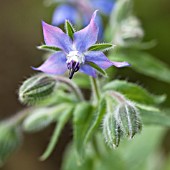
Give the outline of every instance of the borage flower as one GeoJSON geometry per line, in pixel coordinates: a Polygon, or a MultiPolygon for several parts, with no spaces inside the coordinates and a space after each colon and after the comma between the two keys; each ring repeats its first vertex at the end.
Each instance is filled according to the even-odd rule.
{"type": "MultiPolygon", "coordinates": [[[[86,25],[90,20],[90,18],[94,10],[99,9],[103,15],[109,16],[114,6],[115,2],[115,0],[64,0],[66,1],[61,1],[63,3],[57,7],[54,12],[52,20],[52,24],[57,26],[58,25],[62,24],[66,21],[64,20],[67,19],[73,23],[75,24],[75,23],[79,20],[84,22],[81,24],[86,25]]],[[[59,1],[53,0],[49,0],[54,3],[61,2],[59,1]]],[[[100,20],[100,16],[98,16],[98,20],[100,20]]]]}
{"type": "Polygon", "coordinates": [[[49,25],[44,22],[42,23],[43,27],[44,38],[46,45],[41,46],[40,48],[49,49],[56,52],[46,60],[44,64],[39,67],[34,69],[50,74],[64,74],[68,68],[69,71],[69,78],[71,79],[75,72],[79,71],[96,78],[96,68],[104,69],[104,70],[111,66],[122,67],[130,65],[126,62],[112,62],[106,57],[102,51],[107,50],[113,47],[113,45],[109,43],[95,44],[97,40],[99,30],[98,26],[96,22],[96,15],[97,11],[95,11],[88,26],[83,29],[79,31],[75,32],[71,24],[67,20],[65,24],[67,34],[64,33],[60,28],[49,25]]]}
{"type": "MultiPolygon", "coordinates": [[[[52,19],[52,25],[57,26],[58,26],[65,23],[65,19],[69,20],[69,21],[74,24],[78,22],[81,27],[78,28],[81,28],[87,25],[89,22],[91,18],[91,16],[96,9],[99,9],[102,15],[107,16],[109,16],[113,8],[114,8],[115,0],[68,0],[62,1],[50,0],[50,1],[55,3],[57,2],[62,4],[58,5],[54,11],[52,19]]],[[[103,22],[102,17],[99,13],[97,16],[97,22],[100,28],[98,39],[101,40],[103,39],[103,22]]]]}

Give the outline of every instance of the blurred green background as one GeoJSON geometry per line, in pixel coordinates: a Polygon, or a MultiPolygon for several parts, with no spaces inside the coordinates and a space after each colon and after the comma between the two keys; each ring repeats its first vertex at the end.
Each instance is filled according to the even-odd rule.
{"type": "MultiPolygon", "coordinates": [[[[0,118],[2,119],[14,114],[23,107],[18,101],[17,90],[22,81],[29,76],[34,73],[29,66],[38,66],[42,61],[41,57],[43,52],[37,50],[36,46],[41,44],[43,41],[41,25],[41,20],[44,20],[49,23],[51,22],[51,17],[55,6],[49,7],[45,7],[42,0],[7,0],[5,1],[1,1],[0,8],[0,60],[1,58],[0,66],[0,107],[0,118]]],[[[148,51],[152,54],[163,61],[170,64],[170,49],[169,45],[170,37],[170,0],[151,0],[147,1],[135,0],[135,14],[141,19],[145,33],[145,40],[149,40],[156,39],[158,42],[158,46],[148,51]]],[[[66,143],[67,143],[71,136],[71,131],[69,127],[66,127],[60,139],[55,152],[50,158],[50,159],[42,163],[38,161],[38,158],[44,150],[49,140],[50,134],[52,133],[51,129],[54,127],[50,126],[46,131],[32,135],[25,135],[24,144],[10,159],[2,169],[5,170],[16,170],[21,169],[28,170],[59,169],[60,164],[62,157],[62,152],[66,143]]],[[[170,96],[170,91],[169,84],[157,81],[154,79],[140,75],[129,69],[128,78],[130,80],[141,84],[153,93],[159,94],[166,93],[170,96]]],[[[170,141],[167,133],[165,140],[164,138],[165,149],[168,150],[170,141]]],[[[128,74],[120,70],[120,77],[124,77],[128,74]]],[[[170,97],[169,97],[165,104],[166,106],[170,106],[170,97]]]]}

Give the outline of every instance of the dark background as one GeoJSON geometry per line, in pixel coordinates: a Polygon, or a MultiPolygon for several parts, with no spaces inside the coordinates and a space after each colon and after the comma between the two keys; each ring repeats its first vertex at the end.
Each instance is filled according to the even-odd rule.
{"type": "MultiPolygon", "coordinates": [[[[1,0],[0,5],[0,118],[2,119],[13,115],[23,107],[18,101],[17,90],[22,81],[33,73],[34,73],[29,66],[37,66],[42,62],[41,57],[43,53],[37,50],[36,46],[41,44],[43,41],[41,26],[41,20],[44,20],[50,23],[52,14],[54,7],[47,8],[43,4],[43,0],[7,0],[3,1],[1,0]]],[[[148,40],[155,39],[159,42],[157,46],[150,51],[153,55],[170,64],[170,48],[169,44],[170,36],[170,0],[135,0],[135,12],[142,21],[146,34],[145,39],[148,40]]],[[[29,170],[58,169],[62,157],[61,154],[64,149],[65,144],[71,135],[71,132],[67,126],[57,145],[57,149],[50,159],[42,163],[38,161],[38,157],[40,156],[48,142],[53,126],[52,126],[45,131],[32,135],[27,134],[24,140],[24,145],[14,154],[11,157],[3,168],[3,170],[16,170],[20,169],[29,170]]],[[[169,84],[165,83],[159,82],[149,77],[146,77],[130,71],[129,76],[129,80],[137,81],[141,83],[152,92],[157,94],[166,93],[170,94],[169,84]]],[[[170,105],[169,97],[165,106],[170,105]]]]}

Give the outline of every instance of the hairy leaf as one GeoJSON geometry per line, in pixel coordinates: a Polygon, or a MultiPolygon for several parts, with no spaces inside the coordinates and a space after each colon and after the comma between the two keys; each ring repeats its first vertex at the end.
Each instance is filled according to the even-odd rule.
{"type": "Polygon", "coordinates": [[[158,59],[149,54],[145,52],[141,52],[136,50],[125,49],[127,50],[121,50],[117,51],[116,55],[110,55],[110,59],[112,59],[116,61],[126,61],[131,64],[131,68],[140,73],[154,78],[165,82],[170,83],[170,67],[165,63],[164,63],[158,59]]]}
{"type": "Polygon", "coordinates": [[[74,131],[73,136],[74,134],[73,140],[76,148],[79,161],[81,162],[82,156],[83,158],[86,143],[85,142],[85,138],[89,129],[89,124],[90,126],[93,117],[92,110],[93,112],[93,107],[88,103],[84,102],[80,104],[75,108],[73,122],[73,129],[74,131]]]}
{"type": "Polygon", "coordinates": [[[58,120],[58,124],[57,122],[54,132],[52,136],[49,144],[46,150],[42,156],[41,156],[40,160],[42,160],[42,161],[48,158],[54,149],[55,146],[58,140],[59,136],[60,135],[62,130],[69,119],[72,113],[73,107],[70,107],[66,109],[61,115],[58,120]]]}
{"type": "Polygon", "coordinates": [[[106,90],[114,90],[122,93],[128,98],[133,101],[144,104],[153,105],[163,103],[161,102],[165,101],[166,97],[165,95],[159,95],[161,96],[151,94],[146,90],[140,86],[136,84],[132,83],[122,80],[115,80],[105,85],[103,89],[106,90]]]}
{"type": "Polygon", "coordinates": [[[99,106],[97,110],[94,115],[95,117],[94,116],[93,121],[88,130],[87,134],[86,134],[84,143],[88,143],[87,142],[94,133],[96,130],[100,125],[102,121],[103,117],[106,112],[106,103],[105,99],[102,99],[99,104],[99,106]]]}
{"type": "Polygon", "coordinates": [[[143,123],[149,125],[158,125],[163,126],[170,127],[170,115],[168,115],[163,111],[149,111],[141,109],[140,110],[139,109],[140,113],[143,123]]]}

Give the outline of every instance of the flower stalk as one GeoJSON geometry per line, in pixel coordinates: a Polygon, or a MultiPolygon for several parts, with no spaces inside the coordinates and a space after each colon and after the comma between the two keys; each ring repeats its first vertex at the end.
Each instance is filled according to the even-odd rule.
{"type": "Polygon", "coordinates": [[[84,98],[81,91],[78,86],[74,83],[72,83],[74,82],[64,77],[60,76],[55,76],[56,81],[58,81],[62,83],[67,84],[69,87],[75,94],[80,101],[84,101],[84,98]]]}
{"type": "Polygon", "coordinates": [[[91,85],[94,99],[96,102],[97,104],[99,102],[100,98],[100,93],[99,86],[97,81],[98,80],[92,77],[90,77],[91,85]]]}

